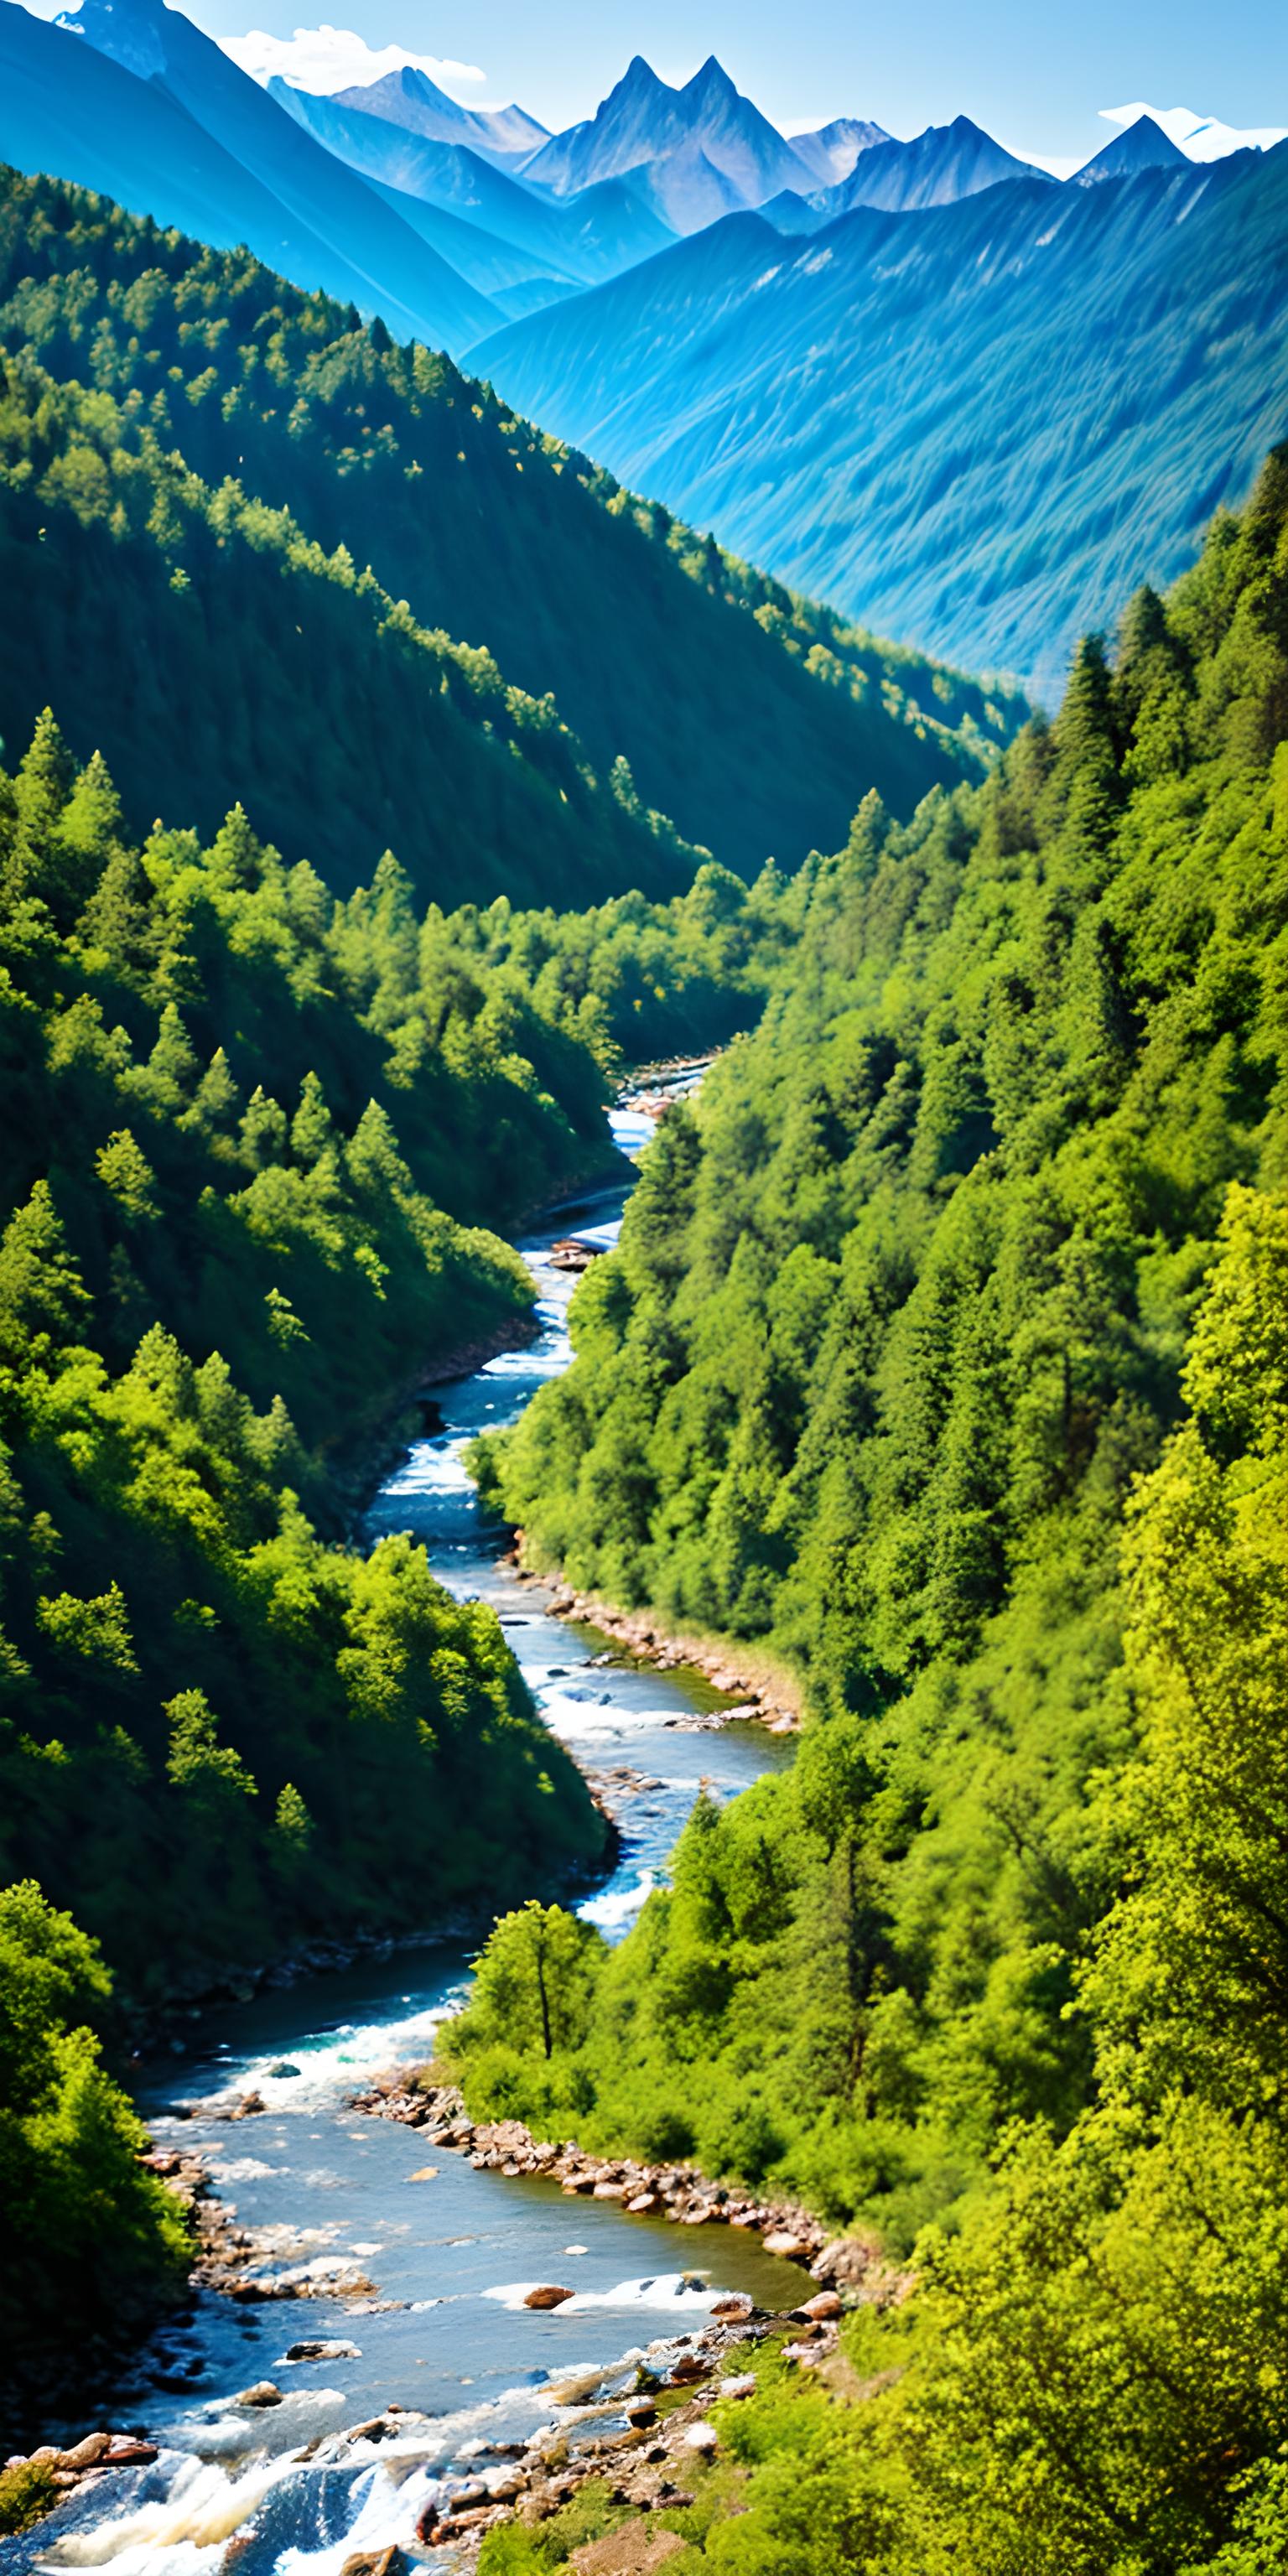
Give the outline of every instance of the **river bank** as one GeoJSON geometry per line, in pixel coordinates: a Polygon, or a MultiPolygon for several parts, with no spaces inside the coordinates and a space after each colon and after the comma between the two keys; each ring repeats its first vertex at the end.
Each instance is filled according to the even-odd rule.
{"type": "Polygon", "coordinates": [[[702,1631],[670,1629],[652,1608],[624,1612],[596,1595],[579,1592],[557,1570],[550,1572],[524,1562],[522,1530],[514,1534],[513,1552],[518,1582],[541,1582],[549,1614],[590,1628],[624,1648],[632,1659],[661,1671],[699,1671],[711,1686],[734,1702],[724,1713],[724,1720],[755,1719],[776,1733],[795,1733],[803,1722],[804,1688],[802,1677],[780,1658],[744,1642],[702,1631]]]}
{"type": "MultiPolygon", "coordinates": [[[[509,2173],[482,2148],[426,2166],[426,2139],[414,2125],[355,2116],[350,2101],[393,2063],[426,2062],[440,2021],[460,2008],[479,1931],[456,1910],[431,1942],[377,1936],[317,1943],[179,2016],[173,2037],[135,2073],[135,2095],[173,2188],[193,2193],[207,2261],[243,2294],[218,2297],[209,2278],[88,2414],[46,2433],[67,2448],[86,2426],[124,2425],[158,2455],[64,2493],[38,2535],[0,2545],[0,2569],[122,2563],[131,2576],[215,2576],[235,2554],[241,2576],[269,2576],[286,2550],[299,2570],[339,2576],[345,2556],[388,2545],[423,2563],[431,2548],[417,2528],[476,2474],[506,2483],[520,2455],[528,2494],[563,2476],[588,2474],[578,2446],[625,2440],[639,2372],[660,2382],[725,2326],[714,2310],[729,2297],[766,2318],[790,2315],[802,2295],[802,2270],[740,2227],[678,2230],[662,2213],[631,2213],[620,2200],[569,2191],[538,2167],[509,2173]],[[545,2284],[570,2292],[552,2312],[527,2309],[527,2293],[545,2284]],[[255,2407],[241,2400],[267,2384],[280,2401],[255,2407]]],[[[435,1574],[457,1598],[483,1600],[496,1614],[549,1729],[577,1759],[618,1830],[615,1867],[579,1904],[611,1940],[625,1931],[658,1878],[701,1786],[724,1799],[788,1758],[789,1744],[727,1709],[699,1672],[653,1666],[548,1610],[542,1591],[500,1558],[500,1535],[481,1520],[463,1454],[478,1430],[513,1418],[540,1384],[568,1363],[566,1315],[571,1283],[548,1259],[568,1212],[521,1247],[536,1288],[539,1337],[444,1390],[435,1423],[403,1450],[363,1526],[367,1540],[402,1529],[426,1544],[435,1574]]],[[[576,1211],[578,1232],[612,1243],[621,1200],[576,1211]]]]}
{"type": "Polygon", "coordinates": [[[799,2202],[762,2199],[738,2185],[714,2182],[690,2162],[655,2163],[590,2154],[571,2140],[558,2144],[538,2139],[521,2120],[474,2121],[458,2085],[436,2081],[433,2063],[394,2070],[349,2099],[351,2109],[423,2131],[427,2145],[468,2156],[475,2170],[498,2171],[509,2177],[538,2174],[557,2180],[566,2196],[619,2204],[631,2215],[663,2216],[668,2222],[688,2226],[725,2226],[758,2235],[767,2253],[808,2268],[813,2281],[827,2292],[845,2291],[883,2301],[893,2295],[900,2278],[886,2262],[878,2239],[857,2234],[836,2238],[799,2202]]]}

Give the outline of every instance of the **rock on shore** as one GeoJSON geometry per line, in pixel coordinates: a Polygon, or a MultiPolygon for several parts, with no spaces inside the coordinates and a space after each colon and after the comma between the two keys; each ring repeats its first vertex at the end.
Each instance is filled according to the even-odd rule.
{"type": "Polygon", "coordinates": [[[717,1645],[705,1638],[662,1630],[656,1614],[648,1611],[624,1612],[592,1595],[581,1593],[561,1578],[544,1576],[521,1563],[523,1532],[515,1535],[520,1582],[540,1582],[547,1593],[545,1606],[551,1616],[590,1625],[625,1648],[632,1657],[664,1671],[687,1667],[700,1671],[713,1687],[741,1703],[705,1722],[719,1726],[734,1718],[755,1719],[777,1734],[797,1731],[801,1713],[787,1676],[780,1670],[769,1676],[755,1668],[754,1660],[742,1661],[732,1640],[717,1645]]]}
{"type": "Polygon", "coordinates": [[[760,2200],[734,2187],[712,2183],[690,2164],[646,2164],[630,2158],[605,2159],[589,2155],[572,2142],[539,2141],[520,2121],[473,2122],[458,2086],[433,2084],[414,2068],[390,2074],[351,2099],[353,2109],[418,2128],[435,2147],[469,2155],[473,2166],[511,2176],[540,2174],[558,2181],[567,2195],[614,2201],[631,2213],[663,2215],[678,2226],[725,2225],[759,2234],[766,2250],[808,2267],[814,2279],[839,2298],[842,2293],[883,2304],[901,2295],[906,2279],[889,2265],[876,2239],[857,2235],[832,2240],[809,2212],[796,2203],[760,2200]]]}

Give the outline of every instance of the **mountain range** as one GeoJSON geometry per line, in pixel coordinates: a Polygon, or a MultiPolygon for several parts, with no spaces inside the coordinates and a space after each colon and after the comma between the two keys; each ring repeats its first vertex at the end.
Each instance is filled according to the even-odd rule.
{"type": "Polygon", "coordinates": [[[887,137],[873,142],[841,180],[802,199],[798,192],[787,191],[765,204],[764,211],[780,230],[805,233],[818,230],[837,216],[859,206],[910,212],[950,204],[1010,180],[1043,181],[1047,175],[1012,155],[963,115],[945,128],[932,128],[906,144],[887,137]]]}
{"type": "Polygon", "coordinates": [[[621,179],[604,180],[563,201],[528,187],[469,145],[436,140],[379,115],[296,89],[276,76],[268,83],[269,95],[331,153],[383,190],[393,190],[403,218],[423,228],[474,287],[501,299],[522,279],[543,282],[546,302],[577,285],[596,283],[671,243],[675,236],[621,179]],[[469,234],[443,229],[436,216],[469,226],[469,234]]]}
{"type": "Polygon", "coordinates": [[[93,187],[129,209],[225,248],[242,242],[273,269],[367,311],[380,310],[393,334],[459,348],[504,317],[375,192],[308,135],[186,18],[155,0],[93,0],[63,27],[39,21],[11,1],[0,7],[0,160],[30,172],[45,171],[93,187]]]}
{"type": "Polygon", "coordinates": [[[757,205],[780,191],[809,184],[812,173],[790,143],[742,96],[715,57],[709,57],[689,82],[679,89],[669,87],[638,54],[591,119],[550,140],[524,164],[524,178],[565,196],[599,180],[631,174],[651,204],[677,232],[690,232],[737,206],[757,205]]]}
{"type": "Polygon", "coordinates": [[[1183,161],[1081,186],[1025,178],[913,215],[858,207],[798,241],[761,214],[738,214],[616,280],[492,337],[471,361],[529,414],[780,574],[924,649],[1017,674],[1043,698],[1057,696],[1073,640],[1088,627],[1113,623],[1136,584],[1176,574],[1217,504],[1244,497],[1262,454],[1288,431],[1288,144],[1200,167],[1183,161]]]}
{"type": "Polygon", "coordinates": [[[406,64],[372,84],[353,87],[334,93],[340,105],[356,107],[433,140],[464,144],[505,162],[525,159],[550,139],[547,128],[515,104],[498,111],[473,111],[458,104],[419,68],[406,64]]]}
{"type": "Polygon", "coordinates": [[[133,818],[144,830],[157,806],[208,831],[218,827],[234,776],[260,830],[343,892],[391,846],[421,894],[590,902],[627,889],[682,890],[703,847],[748,876],[836,843],[865,787],[905,813],[931,788],[977,772],[1025,710],[914,656],[889,652],[741,565],[533,429],[446,360],[287,285],[238,251],[222,254],[132,220],[102,200],[6,172],[0,183],[0,582],[24,612],[0,628],[0,735],[19,742],[56,698],[79,756],[101,747],[133,818]]]}
{"type": "Polygon", "coordinates": [[[0,155],[21,169],[53,171],[222,248],[242,243],[278,272],[490,375],[523,412],[700,526],[711,525],[781,578],[936,657],[1016,673],[1027,690],[1057,694],[1071,640],[1088,623],[1112,623],[1136,581],[1175,572],[1217,500],[1242,496],[1261,450],[1284,433],[1283,146],[1196,165],[1148,114],[1129,123],[1068,183],[1031,168],[965,117],[903,142],[856,118],[785,138],[711,57],[685,85],[668,86],[638,54],[592,118],[552,137],[521,109],[463,109],[413,64],[330,98],[253,78],[163,0],[88,0],[51,26],[10,3],[0,7],[0,155]]]}

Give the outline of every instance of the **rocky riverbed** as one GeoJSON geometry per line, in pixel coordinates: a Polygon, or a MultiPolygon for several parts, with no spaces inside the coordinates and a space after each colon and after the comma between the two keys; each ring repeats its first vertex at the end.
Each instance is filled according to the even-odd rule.
{"type": "MultiPolygon", "coordinates": [[[[541,1583],[546,1615],[579,1623],[614,1641],[632,1660],[664,1672],[697,1671],[731,1703],[707,1718],[709,1726],[744,1719],[762,1722],[774,1733],[794,1733],[801,1722],[801,1688],[787,1668],[727,1640],[716,1641],[692,1632],[667,1630],[653,1610],[622,1611],[592,1594],[582,1593],[560,1576],[545,1575],[523,1563],[523,1532],[516,1533],[514,1563],[518,1583],[541,1583]]],[[[596,1660],[606,1665],[616,1659],[607,1653],[596,1660]]]]}
{"type": "Polygon", "coordinates": [[[855,2234],[833,2239],[800,2203],[763,2200],[729,2185],[713,2183],[690,2164],[657,2164],[592,2156],[571,2141],[560,2144],[540,2140],[520,2121],[474,2122],[458,2086],[435,2081],[432,2068],[414,2067],[391,2071],[351,2097],[350,2108],[424,2131],[426,2145],[468,2156],[473,2168],[511,2176],[539,2175],[558,2181],[567,2196],[617,2204],[633,2215],[657,2216],[688,2227],[725,2226],[759,2236],[765,2252],[807,2267],[816,2283],[868,2299],[894,2296],[899,2283],[875,2238],[855,2234]]]}

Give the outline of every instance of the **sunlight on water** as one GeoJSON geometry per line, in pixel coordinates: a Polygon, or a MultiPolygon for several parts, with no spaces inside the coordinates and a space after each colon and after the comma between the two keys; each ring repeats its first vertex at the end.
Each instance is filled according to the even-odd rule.
{"type": "MultiPolygon", "coordinates": [[[[563,2304],[559,2314],[566,2319],[609,2308],[656,2311],[665,2316],[679,2334],[689,2331],[693,2325],[707,2319],[721,2292],[707,2280],[699,2281],[693,2272],[672,2272],[623,2281],[599,2292],[580,2292],[563,2304]]],[[[534,2280],[503,2285],[485,2293],[513,2311],[521,2311],[528,2293],[539,2285],[534,2280]]],[[[565,2379],[576,2375],[576,2365],[570,2365],[563,2375],[565,2379]]]]}

